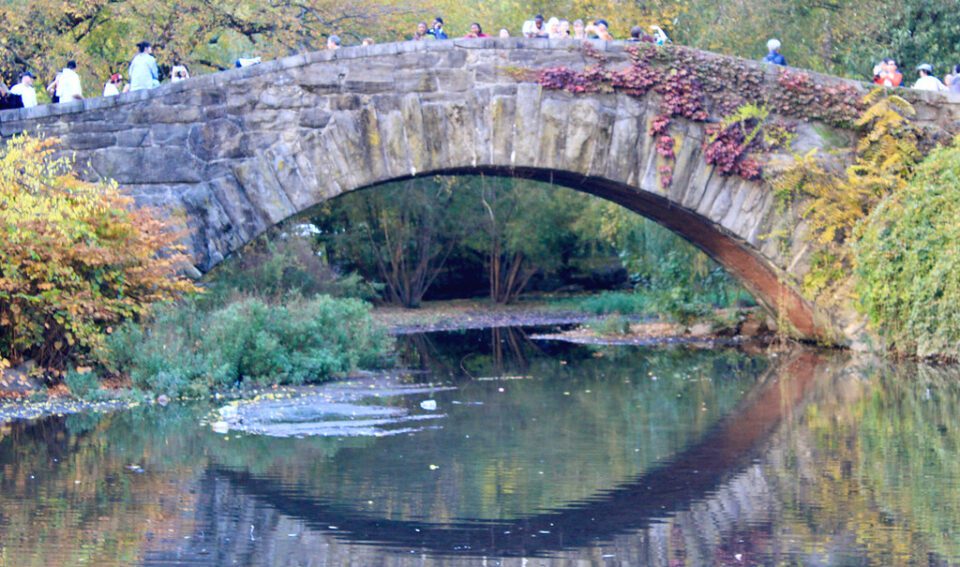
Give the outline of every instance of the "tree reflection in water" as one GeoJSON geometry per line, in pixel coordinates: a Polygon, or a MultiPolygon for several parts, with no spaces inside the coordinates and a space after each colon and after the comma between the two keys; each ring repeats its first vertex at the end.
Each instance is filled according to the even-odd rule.
{"type": "MultiPolygon", "coordinates": [[[[0,428],[0,565],[95,564],[295,565],[317,563],[450,565],[496,563],[504,556],[548,557],[558,566],[608,556],[610,563],[668,565],[812,563],[897,564],[960,562],[956,527],[960,518],[960,416],[960,376],[956,370],[879,363],[869,366],[840,354],[806,353],[772,360],[730,351],[570,347],[531,341],[506,329],[496,334],[411,337],[406,347],[429,381],[453,381],[459,389],[439,400],[444,428],[397,439],[227,439],[197,425],[206,408],[147,408],[113,415],[61,418],[0,428]],[[529,376],[522,380],[477,380],[529,376]]],[[[419,399],[393,401],[417,407],[419,399]]]]}

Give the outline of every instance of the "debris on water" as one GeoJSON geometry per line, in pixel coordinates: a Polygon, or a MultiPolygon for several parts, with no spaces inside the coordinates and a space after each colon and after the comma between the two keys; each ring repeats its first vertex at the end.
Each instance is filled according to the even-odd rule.
{"type": "Polygon", "coordinates": [[[440,468],[439,466],[434,464],[430,464],[428,468],[432,471],[437,470],[440,468]]]}
{"type": "MultiPolygon", "coordinates": [[[[311,387],[296,388],[262,394],[250,400],[232,402],[218,409],[213,418],[211,428],[218,433],[234,432],[275,437],[294,438],[317,436],[341,438],[350,437],[378,437],[416,433],[429,427],[423,425],[403,427],[411,423],[421,424],[426,421],[445,418],[444,414],[412,414],[401,406],[367,404],[365,400],[433,393],[454,388],[429,385],[412,387],[401,383],[395,378],[379,377],[311,387]]],[[[422,409],[433,412],[437,409],[437,400],[429,399],[420,403],[422,409]]]]}

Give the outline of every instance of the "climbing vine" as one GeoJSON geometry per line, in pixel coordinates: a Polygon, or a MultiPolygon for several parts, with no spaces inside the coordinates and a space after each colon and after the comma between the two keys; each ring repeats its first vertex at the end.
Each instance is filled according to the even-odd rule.
{"type": "Polygon", "coordinates": [[[653,92],[659,97],[659,114],[649,132],[656,137],[656,149],[663,163],[658,168],[662,188],[672,183],[675,141],[669,134],[672,118],[680,118],[696,122],[713,122],[705,149],[707,163],[716,167],[722,175],[736,175],[749,180],[761,179],[763,173],[760,161],[751,155],[789,144],[792,128],[781,122],[770,124],[767,119],[771,113],[800,120],[816,120],[837,126],[851,126],[864,108],[858,92],[851,84],[825,85],[818,82],[808,73],[780,69],[776,87],[767,84],[762,71],[743,62],[708,56],[690,48],[643,44],[629,48],[630,64],[624,68],[613,70],[607,68],[607,57],[587,42],[583,46],[584,55],[596,62],[580,71],[560,66],[541,70],[535,80],[546,89],[561,90],[576,94],[621,92],[639,98],[653,92]]]}
{"type": "Polygon", "coordinates": [[[808,296],[817,296],[825,293],[832,296],[842,295],[851,282],[846,276],[856,265],[851,251],[862,230],[862,222],[883,199],[902,190],[910,179],[921,155],[918,148],[919,132],[910,120],[914,113],[913,107],[905,100],[897,96],[887,96],[883,90],[875,90],[862,100],[868,108],[855,122],[855,126],[863,131],[853,164],[840,172],[827,171],[817,158],[815,149],[803,155],[795,155],[793,165],[784,171],[772,183],[780,201],[805,200],[801,215],[810,222],[810,240],[816,247],[802,288],[808,296]]]}

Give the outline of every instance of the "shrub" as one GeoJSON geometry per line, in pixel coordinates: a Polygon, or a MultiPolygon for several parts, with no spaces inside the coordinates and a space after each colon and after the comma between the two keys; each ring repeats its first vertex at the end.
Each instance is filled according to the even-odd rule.
{"type": "Polygon", "coordinates": [[[862,237],[855,247],[858,283],[857,287],[862,304],[872,323],[888,340],[891,348],[901,353],[922,357],[933,356],[960,358],[960,227],[960,215],[960,145],[956,139],[953,146],[936,150],[921,163],[914,178],[903,188],[883,200],[862,225],[862,237]]]}
{"type": "Polygon", "coordinates": [[[650,312],[649,298],[645,295],[637,293],[615,292],[608,292],[585,298],[579,302],[579,309],[597,315],[621,314],[628,315],[646,314],[650,312]]]}
{"type": "Polygon", "coordinates": [[[92,372],[81,372],[72,369],[64,375],[64,381],[73,396],[79,399],[86,400],[95,400],[102,397],[102,391],[100,387],[97,375],[92,372]]]}
{"type": "Polygon", "coordinates": [[[625,317],[619,314],[615,314],[606,317],[600,321],[589,325],[595,332],[603,336],[620,335],[626,335],[630,333],[630,321],[625,317]]]}
{"type": "Polygon", "coordinates": [[[0,364],[16,364],[33,357],[41,368],[61,369],[100,342],[105,328],[144,314],[152,302],[177,297],[194,286],[175,274],[187,259],[173,244],[179,236],[148,210],[134,208],[132,199],[122,196],[114,183],[84,183],[73,174],[71,160],[54,158],[55,140],[16,136],[0,150],[0,291],[0,364]]]}
{"type": "Polygon", "coordinates": [[[197,396],[211,389],[245,385],[292,384],[325,380],[361,367],[374,367],[383,362],[390,345],[387,335],[371,319],[368,304],[356,299],[335,299],[328,296],[318,296],[311,299],[296,297],[284,304],[271,305],[258,298],[247,297],[210,312],[199,309],[195,301],[166,306],[144,329],[130,324],[110,337],[102,353],[103,365],[110,372],[129,375],[135,387],[177,396],[197,396]]]}
{"type": "Polygon", "coordinates": [[[214,271],[209,278],[204,303],[211,306],[222,306],[237,292],[272,300],[281,298],[295,291],[306,297],[325,294],[337,297],[352,297],[368,300],[378,297],[378,289],[355,273],[342,275],[326,264],[313,248],[309,238],[296,232],[297,226],[293,226],[291,231],[278,234],[272,233],[260,237],[214,271]]]}

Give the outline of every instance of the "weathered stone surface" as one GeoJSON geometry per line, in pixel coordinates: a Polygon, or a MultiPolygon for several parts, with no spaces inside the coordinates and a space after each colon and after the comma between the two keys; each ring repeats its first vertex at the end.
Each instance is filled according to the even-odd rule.
{"type": "Polygon", "coordinates": [[[199,183],[203,182],[202,175],[203,164],[183,148],[154,148],[120,148],[100,149],[92,152],[90,159],[93,169],[103,178],[115,179],[119,184],[158,184],[199,183]]]}
{"type": "MultiPolygon", "coordinates": [[[[184,214],[197,267],[204,272],[272,225],[343,193],[397,179],[447,171],[522,176],[562,184],[612,200],[679,233],[729,269],[772,311],[782,311],[796,335],[828,342],[843,339],[844,329],[859,328],[842,314],[822,312],[787,283],[801,280],[809,265],[808,251],[799,243],[805,230],[798,207],[779,211],[767,186],[721,175],[703,161],[704,124],[675,119],[670,131],[676,142],[672,184],[664,189],[658,167],[669,163],[659,156],[649,127],[661,108],[655,94],[640,99],[620,93],[569,94],[515,78],[512,70],[565,66],[581,69],[590,64],[577,41],[528,41],[522,38],[391,44],[304,54],[118,97],[0,112],[0,137],[31,130],[63,138],[62,155],[75,154],[80,172],[89,179],[115,179],[137,202],[184,214]],[[787,245],[768,237],[775,233],[788,235],[787,245]]],[[[946,125],[960,123],[960,99],[905,91],[923,119],[946,125]]],[[[852,140],[852,133],[815,123],[799,125],[795,149],[825,148],[852,140]]],[[[625,44],[597,42],[613,69],[630,61],[625,44]]],[[[775,170],[791,160],[787,155],[771,155],[768,166],[775,170]]],[[[739,62],[760,69],[768,81],[777,81],[776,73],[753,62],[739,62]]],[[[843,81],[813,74],[826,84],[843,81]]]]}
{"type": "Polygon", "coordinates": [[[200,159],[206,161],[229,158],[241,158],[248,155],[246,135],[240,125],[230,119],[218,119],[189,127],[187,138],[187,146],[192,153],[200,159]]]}

